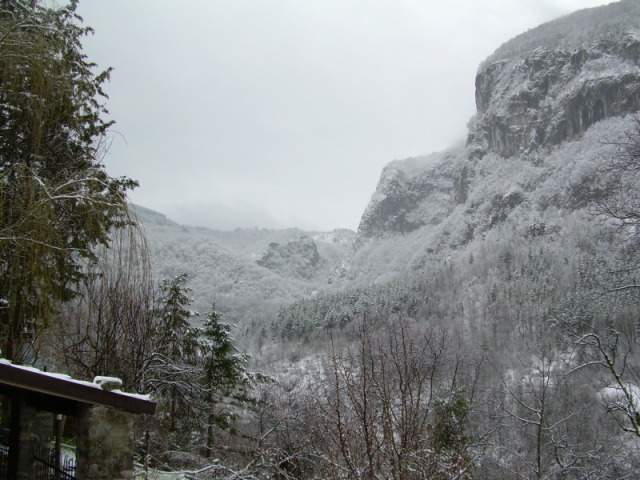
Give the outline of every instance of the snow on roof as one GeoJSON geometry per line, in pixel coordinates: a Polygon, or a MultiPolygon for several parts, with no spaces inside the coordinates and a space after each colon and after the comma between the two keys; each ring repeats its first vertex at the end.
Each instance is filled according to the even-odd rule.
{"type": "Polygon", "coordinates": [[[16,365],[5,359],[0,359],[0,384],[19,389],[78,402],[100,405],[137,413],[153,414],[157,404],[150,400],[150,396],[124,392],[120,390],[102,390],[101,385],[107,380],[116,381],[121,384],[121,380],[111,377],[98,377],[92,382],[73,379],[69,375],[50,372],[45,372],[30,366],[16,365]]]}

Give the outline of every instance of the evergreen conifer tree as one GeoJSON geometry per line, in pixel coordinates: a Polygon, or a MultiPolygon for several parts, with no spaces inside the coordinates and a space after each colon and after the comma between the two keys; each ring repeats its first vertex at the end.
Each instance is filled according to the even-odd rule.
{"type": "Polygon", "coordinates": [[[107,132],[112,123],[102,118],[108,112],[98,98],[106,97],[101,86],[109,77],[109,69],[97,75],[93,73],[93,65],[82,52],[81,41],[92,29],[78,25],[82,19],[76,14],[77,0],[63,7],[50,7],[39,1],[4,0],[0,2],[0,162],[0,296],[9,306],[0,310],[0,342],[3,356],[19,361],[29,355],[26,345],[51,319],[58,303],[72,298],[77,292],[76,286],[91,270],[87,267],[95,260],[94,247],[109,244],[109,235],[113,228],[125,227],[131,223],[125,192],[137,184],[129,178],[110,178],[100,160],[105,150],[107,132]]]}
{"type": "Polygon", "coordinates": [[[248,399],[248,390],[255,382],[255,376],[247,371],[248,355],[240,353],[235,344],[231,333],[234,325],[221,322],[221,315],[215,309],[215,303],[206,315],[201,332],[204,380],[207,393],[205,403],[207,414],[207,456],[209,456],[213,445],[214,428],[230,429],[230,420],[234,418],[233,406],[245,403],[248,399]]]}

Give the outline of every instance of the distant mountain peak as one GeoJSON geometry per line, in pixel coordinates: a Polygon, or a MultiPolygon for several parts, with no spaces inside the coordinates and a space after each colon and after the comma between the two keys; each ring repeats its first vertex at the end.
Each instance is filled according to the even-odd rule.
{"type": "Polygon", "coordinates": [[[145,207],[137,205],[132,204],[132,207],[135,213],[138,218],[143,224],[148,225],[152,224],[154,225],[177,226],[178,224],[171,220],[165,215],[161,213],[145,207]]]}

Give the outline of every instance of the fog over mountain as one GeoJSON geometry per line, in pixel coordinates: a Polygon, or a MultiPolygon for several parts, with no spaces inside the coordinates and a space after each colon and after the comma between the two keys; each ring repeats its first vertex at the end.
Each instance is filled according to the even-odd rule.
{"type": "Polygon", "coordinates": [[[304,230],[355,229],[386,162],[443,149],[466,136],[465,124],[474,111],[474,85],[472,79],[478,64],[511,36],[580,8],[605,4],[610,0],[325,0],[321,1],[263,0],[228,1],[186,0],[177,8],[173,3],[154,0],[81,0],[77,11],[96,32],[82,41],[88,57],[102,68],[114,67],[105,91],[109,96],[109,111],[116,121],[110,152],[103,161],[112,176],[126,175],[139,181],[141,186],[131,193],[132,202],[163,212],[179,223],[225,230],[239,228],[300,228],[304,230]]]}
{"type": "MultiPolygon", "coordinates": [[[[640,106],[640,78],[638,64],[640,29],[636,24],[639,8],[636,1],[625,1],[581,11],[535,28],[504,44],[480,66],[475,80],[477,113],[469,120],[467,140],[442,152],[391,162],[383,169],[378,186],[362,216],[355,241],[347,248],[351,233],[347,230],[338,230],[340,237],[291,229],[283,231],[244,229],[224,233],[202,228],[155,225],[145,209],[140,211],[153,251],[168,255],[164,242],[209,242],[212,249],[239,251],[251,269],[268,270],[270,275],[299,286],[301,280],[313,282],[302,289],[293,286],[281,300],[307,295],[310,289],[335,290],[336,286],[363,285],[391,279],[398,275],[418,271],[429,261],[446,257],[454,251],[479,249],[487,235],[508,234],[524,235],[532,225],[545,223],[545,234],[557,239],[569,233],[568,219],[583,218],[586,210],[573,193],[582,183],[595,181],[598,167],[615,153],[615,145],[632,125],[632,116],[640,106]],[[258,260],[273,242],[284,244],[307,237],[320,247],[321,266],[301,274],[292,257],[278,259],[279,266],[270,270],[258,260]]],[[[198,295],[222,297],[228,293],[211,279],[198,295]]],[[[168,267],[168,258],[156,260],[162,274],[176,273],[180,266],[168,267]]]]}

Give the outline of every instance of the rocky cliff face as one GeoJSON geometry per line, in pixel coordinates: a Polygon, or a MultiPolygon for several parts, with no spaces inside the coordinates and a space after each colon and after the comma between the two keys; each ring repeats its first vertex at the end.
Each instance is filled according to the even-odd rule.
{"type": "Polygon", "coordinates": [[[640,1],[625,0],[607,6],[580,11],[529,31],[504,44],[480,66],[476,79],[477,114],[470,120],[467,143],[432,155],[391,162],[383,171],[375,193],[362,217],[353,251],[333,272],[330,282],[357,280],[376,281],[423,266],[429,258],[446,258],[448,254],[501,229],[531,239],[534,232],[557,237],[567,225],[567,215],[584,207],[575,195],[577,188],[598,182],[598,168],[615,153],[615,145],[631,127],[633,115],[640,110],[640,1]]]}
{"type": "MultiPolygon", "coordinates": [[[[474,162],[489,153],[505,158],[516,157],[534,163],[543,163],[550,150],[566,141],[579,141],[590,127],[601,120],[637,112],[640,108],[640,2],[628,0],[602,7],[580,11],[529,31],[506,43],[481,65],[476,78],[476,116],[470,121],[465,162],[458,158],[460,146],[439,154],[393,162],[385,167],[376,191],[361,220],[356,248],[369,238],[391,234],[406,234],[428,225],[439,225],[455,205],[468,203],[473,176],[478,168],[474,162]]],[[[488,222],[493,225],[506,217],[507,212],[524,201],[524,195],[516,189],[504,198],[500,195],[493,199],[493,207],[488,222]]]]}
{"type": "Polygon", "coordinates": [[[557,145],[564,141],[577,139],[593,124],[605,118],[637,112],[640,107],[640,5],[635,1],[624,1],[608,6],[585,10],[534,29],[507,42],[482,65],[476,77],[476,95],[477,117],[472,121],[468,141],[474,148],[475,156],[493,152],[505,157],[537,151],[541,147],[557,145]]]}
{"type": "Polygon", "coordinates": [[[270,243],[267,248],[256,261],[257,264],[270,270],[279,273],[292,275],[301,278],[309,279],[313,277],[323,262],[318,252],[316,244],[313,239],[307,236],[301,236],[299,239],[283,244],[275,242],[270,243]]]}
{"type": "MultiPolygon", "coordinates": [[[[440,223],[446,214],[447,206],[452,200],[454,181],[453,172],[449,165],[438,161],[440,155],[429,155],[390,163],[384,168],[377,189],[362,218],[359,228],[359,241],[385,233],[407,234],[427,225],[440,223]],[[430,206],[426,211],[419,207],[429,202],[430,206]]],[[[456,199],[464,197],[464,187],[456,199]]],[[[457,184],[461,184],[458,178],[457,184]]]]}

